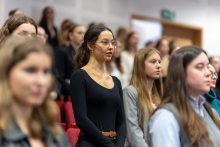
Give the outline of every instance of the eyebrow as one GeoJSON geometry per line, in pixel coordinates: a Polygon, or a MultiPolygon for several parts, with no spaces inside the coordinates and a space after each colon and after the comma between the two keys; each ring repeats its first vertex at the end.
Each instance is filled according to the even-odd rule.
{"type": "MultiPolygon", "coordinates": [[[[101,40],[108,40],[110,39],[104,38],[101,40]]],[[[114,39],[110,40],[112,41],[116,40],[114,39]]]]}

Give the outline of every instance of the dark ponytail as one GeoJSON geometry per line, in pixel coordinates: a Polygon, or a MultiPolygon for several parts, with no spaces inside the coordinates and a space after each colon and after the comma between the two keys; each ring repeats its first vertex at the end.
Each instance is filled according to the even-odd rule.
{"type": "MultiPolygon", "coordinates": [[[[91,42],[94,46],[101,32],[106,30],[111,32],[113,36],[113,34],[112,31],[108,28],[104,26],[98,25],[95,26],[91,27],[86,31],[84,38],[84,41],[80,47],[77,51],[75,57],[74,56],[75,62],[75,63],[74,69],[82,68],[84,66],[89,62],[90,56],[90,51],[87,45],[87,43],[91,42]]],[[[113,37],[114,39],[114,36],[113,37]]]]}

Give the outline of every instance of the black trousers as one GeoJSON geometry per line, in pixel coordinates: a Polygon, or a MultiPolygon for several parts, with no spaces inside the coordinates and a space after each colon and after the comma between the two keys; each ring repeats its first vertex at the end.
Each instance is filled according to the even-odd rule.
{"type": "MultiPolygon", "coordinates": [[[[91,142],[93,141],[91,141],[83,135],[80,135],[76,144],[75,147],[100,147],[95,145],[91,142]]],[[[111,142],[112,140],[112,143],[116,144],[116,140],[118,140],[110,137],[108,137],[111,142]]]]}

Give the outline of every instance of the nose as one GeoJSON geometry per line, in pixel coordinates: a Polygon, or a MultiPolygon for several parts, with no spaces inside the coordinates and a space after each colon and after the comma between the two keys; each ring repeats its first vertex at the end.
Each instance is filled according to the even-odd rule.
{"type": "Polygon", "coordinates": [[[157,64],[157,68],[159,68],[160,70],[161,66],[161,65],[158,61],[157,64]]]}
{"type": "Polygon", "coordinates": [[[211,73],[209,69],[207,67],[205,70],[205,76],[210,77],[211,77],[211,73]]]}
{"type": "Polygon", "coordinates": [[[113,43],[110,43],[109,48],[109,49],[113,49],[115,47],[111,44],[113,43]]]}
{"type": "Polygon", "coordinates": [[[39,72],[36,78],[36,82],[39,87],[41,87],[45,85],[48,80],[46,79],[47,77],[43,72],[39,72]]]}

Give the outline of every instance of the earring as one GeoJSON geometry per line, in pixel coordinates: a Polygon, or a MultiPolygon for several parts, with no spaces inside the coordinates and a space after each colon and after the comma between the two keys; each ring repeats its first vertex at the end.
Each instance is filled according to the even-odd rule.
{"type": "Polygon", "coordinates": [[[92,51],[93,53],[93,50],[92,51]]]}

